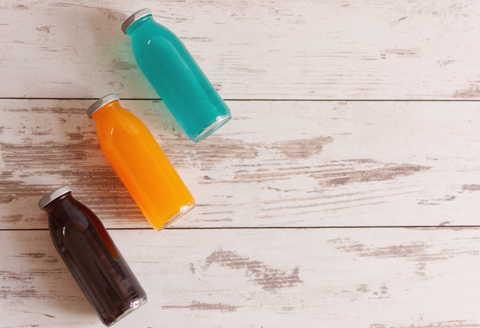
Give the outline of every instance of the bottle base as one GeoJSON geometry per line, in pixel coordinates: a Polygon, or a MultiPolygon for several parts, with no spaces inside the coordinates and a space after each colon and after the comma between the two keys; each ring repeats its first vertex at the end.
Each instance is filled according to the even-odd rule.
{"type": "Polygon", "coordinates": [[[183,216],[189,212],[194,208],[196,207],[196,203],[194,202],[193,204],[187,207],[187,206],[182,207],[181,211],[177,214],[171,218],[162,226],[156,231],[160,231],[164,229],[183,216]]]}
{"type": "Polygon", "coordinates": [[[218,116],[216,120],[212,123],[201,133],[197,136],[195,140],[192,141],[197,142],[198,142],[204,139],[213,133],[225,124],[231,119],[231,114],[230,114],[222,116],[218,116]]]}
{"type": "Polygon", "coordinates": [[[130,303],[129,307],[126,308],[122,310],[120,316],[118,317],[113,321],[111,323],[105,324],[108,327],[110,327],[124,318],[143,305],[147,303],[148,300],[146,296],[135,300],[130,303]]]}

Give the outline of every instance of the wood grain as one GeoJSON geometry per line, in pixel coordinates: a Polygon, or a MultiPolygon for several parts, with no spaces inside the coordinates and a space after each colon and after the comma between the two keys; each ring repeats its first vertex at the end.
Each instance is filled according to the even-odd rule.
{"type": "Polygon", "coordinates": [[[147,292],[150,302],[114,327],[276,328],[289,327],[422,328],[480,328],[480,261],[480,232],[477,207],[480,202],[480,103],[480,93],[479,60],[480,3],[472,0],[381,0],[183,1],[3,0],[0,9],[0,328],[102,327],[100,323],[55,250],[48,235],[46,215],[36,205],[42,195],[64,184],[72,185],[75,197],[98,214],[147,292]],[[93,100],[112,92],[121,95],[121,104],[144,121],[196,198],[198,207],[162,233],[153,232],[103,155],[97,141],[94,123],[84,113],[93,100]],[[146,6],[153,11],[154,18],[179,36],[232,110],[233,121],[197,145],[188,140],[140,71],[132,54],[130,40],[119,28],[126,16],[146,6]]]}
{"type": "MultiPolygon", "coordinates": [[[[234,101],[228,103],[233,112],[233,120],[212,136],[198,144],[189,141],[160,101],[121,101],[122,105],[137,115],[150,129],[197,200],[198,207],[171,227],[266,227],[359,226],[405,226],[478,225],[476,206],[480,200],[480,177],[478,166],[480,137],[477,132],[480,121],[480,112],[476,102],[463,102],[460,107],[456,102],[286,102],[234,101]]],[[[0,100],[2,120],[0,150],[2,178],[0,186],[0,229],[46,228],[46,216],[36,205],[42,195],[61,185],[68,184],[73,187],[75,197],[95,211],[109,228],[147,228],[148,224],[105,159],[97,141],[94,122],[86,117],[85,110],[93,101],[63,100],[0,100]]]]}
{"type": "Polygon", "coordinates": [[[124,98],[159,98],[141,73],[134,59],[129,38],[121,32],[120,25],[127,16],[144,7],[152,9],[156,20],[176,33],[184,42],[222,96],[228,99],[479,99],[480,87],[478,56],[480,46],[475,42],[480,25],[480,3],[473,1],[430,0],[424,1],[398,0],[332,0],[236,1],[226,0],[196,2],[144,0],[140,2],[105,0],[101,2],[91,0],[78,2],[73,0],[26,1],[4,0],[0,6],[0,72],[0,97],[97,98],[114,91],[124,98]]]}
{"type": "MultiPolygon", "coordinates": [[[[111,231],[112,236],[148,294],[149,302],[135,313],[118,323],[117,327],[320,327],[390,328],[423,327],[480,327],[480,315],[477,310],[480,299],[479,289],[480,230],[476,229],[392,229],[284,229],[230,230],[167,230],[157,234],[152,231],[111,231]]],[[[100,323],[53,247],[47,231],[0,231],[0,298],[2,302],[0,327],[101,327],[100,323]]]]}

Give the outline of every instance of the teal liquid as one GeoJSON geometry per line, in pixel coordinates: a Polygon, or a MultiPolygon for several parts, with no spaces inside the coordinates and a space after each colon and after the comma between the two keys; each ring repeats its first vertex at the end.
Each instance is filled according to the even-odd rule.
{"type": "Polygon", "coordinates": [[[201,141],[226,123],[231,117],[230,110],[214,88],[179,38],[174,35],[171,31],[154,21],[150,14],[138,20],[128,28],[126,32],[132,39],[132,44],[135,57],[140,68],[180,125],[190,139],[195,142],[201,141]]]}

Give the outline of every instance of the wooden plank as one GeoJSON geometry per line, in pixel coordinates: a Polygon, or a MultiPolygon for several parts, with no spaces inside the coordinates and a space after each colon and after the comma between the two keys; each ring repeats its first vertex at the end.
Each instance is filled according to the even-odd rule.
{"type": "MultiPolygon", "coordinates": [[[[367,328],[480,327],[478,305],[480,301],[479,267],[480,229],[327,229],[167,230],[157,234],[152,231],[111,231],[112,236],[148,294],[150,302],[115,327],[355,327],[367,328]]],[[[101,327],[99,321],[54,249],[47,231],[0,231],[0,238],[0,298],[2,302],[0,327],[101,327]]]]}
{"type": "MultiPolygon", "coordinates": [[[[196,198],[199,206],[185,217],[175,223],[173,227],[367,226],[479,225],[476,207],[480,200],[480,174],[478,168],[480,156],[478,127],[480,123],[480,112],[476,102],[270,102],[253,101],[228,102],[233,112],[233,120],[206,140],[196,144],[188,140],[160,101],[120,101],[124,107],[132,110],[150,129],[196,198]]],[[[46,216],[36,206],[42,195],[63,184],[70,184],[74,189],[74,195],[98,214],[108,227],[139,228],[149,226],[102,154],[97,141],[94,122],[85,115],[85,110],[93,101],[17,100],[0,100],[0,111],[2,118],[0,151],[2,179],[0,186],[0,229],[46,228],[46,216]]]]}
{"type": "Polygon", "coordinates": [[[145,0],[141,3],[110,0],[99,1],[51,0],[42,1],[32,0],[21,1],[5,0],[0,6],[0,72],[0,97],[95,98],[114,91],[124,98],[158,98],[139,70],[132,53],[129,37],[123,35],[119,26],[128,15],[143,7],[152,9],[156,20],[174,31],[185,43],[223,97],[230,99],[450,99],[479,98],[480,91],[478,56],[480,45],[475,42],[480,25],[480,3],[473,1],[453,2],[449,0],[349,1],[286,0],[282,1],[233,1],[227,0],[194,2],[145,0]]]}

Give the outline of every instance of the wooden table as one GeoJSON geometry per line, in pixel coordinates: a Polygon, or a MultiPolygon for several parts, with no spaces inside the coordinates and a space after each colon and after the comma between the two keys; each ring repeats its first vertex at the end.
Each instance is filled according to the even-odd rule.
{"type": "Polygon", "coordinates": [[[480,180],[480,2],[471,0],[459,1],[442,0],[230,1],[184,2],[144,1],[4,0],[0,6],[0,175],[0,327],[98,327],[102,326],[54,249],[47,228],[47,217],[36,205],[41,196],[59,186],[70,184],[76,197],[99,215],[147,292],[150,302],[115,327],[363,327],[367,328],[480,327],[480,232],[479,228],[480,180]],[[151,229],[100,150],[94,123],[84,112],[95,99],[112,92],[119,94],[122,104],[146,123],[196,198],[199,207],[167,229],[158,233],[151,229]],[[232,110],[233,120],[199,145],[189,141],[138,68],[128,38],[119,29],[126,16],[146,6],[152,10],[156,20],[178,34],[232,110]]]}

